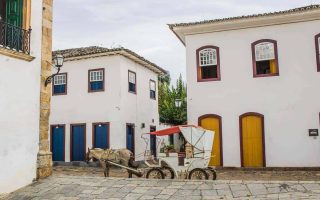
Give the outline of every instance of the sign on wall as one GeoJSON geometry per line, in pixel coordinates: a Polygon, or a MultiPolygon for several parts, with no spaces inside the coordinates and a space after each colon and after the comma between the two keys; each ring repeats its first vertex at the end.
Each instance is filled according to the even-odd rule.
{"type": "Polygon", "coordinates": [[[256,61],[274,60],[275,58],[274,44],[269,42],[262,42],[264,43],[257,44],[255,47],[255,55],[256,61]]]}
{"type": "Polygon", "coordinates": [[[318,129],[309,129],[309,136],[319,136],[318,129]]]}

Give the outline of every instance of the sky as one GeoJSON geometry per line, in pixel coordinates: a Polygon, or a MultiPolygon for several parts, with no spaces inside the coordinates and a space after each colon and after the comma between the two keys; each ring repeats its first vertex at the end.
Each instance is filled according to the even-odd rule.
{"type": "Polygon", "coordinates": [[[124,47],[132,50],[170,72],[173,83],[181,75],[185,80],[186,65],[185,52],[185,48],[176,36],[172,33],[167,24],[186,22],[190,22],[227,17],[279,11],[314,4],[320,4],[320,0],[54,0],[53,46],[54,50],[92,46],[100,46],[108,48],[124,47]]]}

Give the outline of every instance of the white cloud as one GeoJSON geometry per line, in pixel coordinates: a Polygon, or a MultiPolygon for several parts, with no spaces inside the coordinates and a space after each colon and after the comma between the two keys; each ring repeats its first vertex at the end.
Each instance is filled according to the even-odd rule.
{"type": "Polygon", "coordinates": [[[308,5],[311,3],[320,3],[320,0],[212,0],[134,0],[54,0],[54,49],[58,49],[98,45],[108,47],[120,45],[135,51],[155,63],[170,71],[174,81],[181,73],[185,77],[185,49],[181,43],[167,27],[166,23],[186,22],[210,19],[275,11],[293,8],[308,5]]]}

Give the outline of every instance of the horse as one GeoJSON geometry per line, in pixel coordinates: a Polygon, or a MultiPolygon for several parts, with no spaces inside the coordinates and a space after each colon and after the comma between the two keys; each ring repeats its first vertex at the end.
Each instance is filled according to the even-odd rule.
{"type": "MultiPolygon", "coordinates": [[[[108,149],[102,149],[98,148],[90,149],[88,147],[88,151],[86,154],[86,160],[87,164],[93,158],[97,159],[104,170],[104,175],[105,177],[109,177],[110,165],[107,161],[109,161],[128,167],[136,169],[139,167],[134,162],[134,158],[133,154],[130,150],[126,149],[114,149],[116,150],[108,149]]],[[[132,178],[132,174],[135,173],[127,169],[129,176],[129,178],[132,178]]],[[[135,175],[140,176],[140,173],[135,175]]]]}

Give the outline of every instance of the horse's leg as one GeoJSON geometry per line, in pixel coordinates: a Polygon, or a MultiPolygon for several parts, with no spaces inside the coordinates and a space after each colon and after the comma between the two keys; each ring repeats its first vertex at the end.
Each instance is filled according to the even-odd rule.
{"type": "Polygon", "coordinates": [[[128,174],[128,178],[132,178],[132,172],[129,170],[127,170],[128,174]]]}
{"type": "Polygon", "coordinates": [[[106,161],[106,171],[105,172],[107,177],[109,177],[110,167],[110,166],[106,161]]]}

